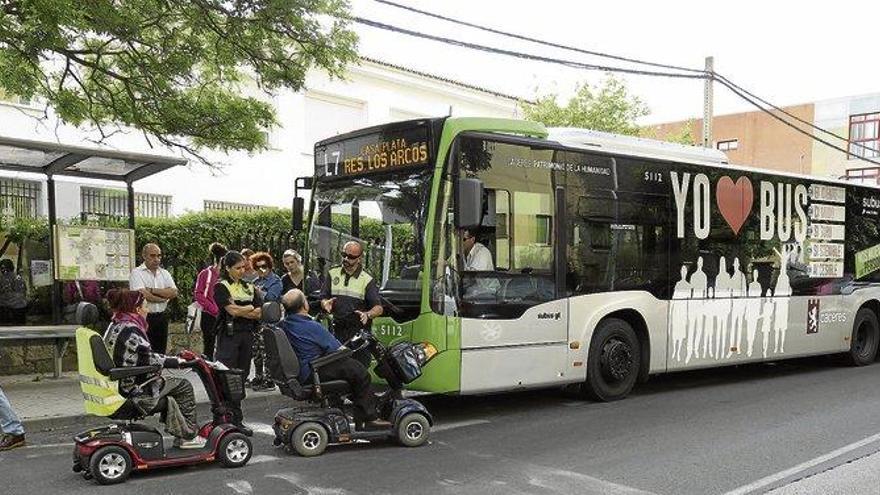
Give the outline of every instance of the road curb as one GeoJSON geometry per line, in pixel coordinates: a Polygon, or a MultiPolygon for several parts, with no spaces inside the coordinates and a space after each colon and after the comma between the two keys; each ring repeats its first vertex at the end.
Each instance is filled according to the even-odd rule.
{"type": "MultiPolygon", "coordinates": [[[[84,429],[105,424],[112,421],[105,417],[84,414],[39,418],[33,418],[23,419],[22,422],[27,432],[43,432],[78,427],[84,429]]],[[[248,411],[263,410],[268,410],[272,411],[296,404],[294,400],[277,393],[261,393],[250,394],[241,402],[245,420],[247,424],[248,411]]],[[[197,402],[197,412],[200,420],[210,417],[210,404],[206,401],[197,402]]]]}

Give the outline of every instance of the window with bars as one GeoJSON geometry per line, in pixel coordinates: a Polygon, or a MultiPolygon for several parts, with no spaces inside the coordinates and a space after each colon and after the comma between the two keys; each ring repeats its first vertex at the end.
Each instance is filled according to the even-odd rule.
{"type": "MultiPolygon", "coordinates": [[[[83,186],[81,190],[82,212],[84,216],[112,217],[123,218],[128,217],[127,191],[122,190],[83,186]]],[[[145,218],[166,218],[171,216],[172,196],[147,193],[141,193],[135,192],[135,216],[145,218]]]]}
{"type": "Polygon", "coordinates": [[[39,206],[41,190],[41,183],[38,182],[7,178],[2,178],[0,181],[0,215],[5,218],[37,218],[39,211],[39,206]]]}
{"type": "Polygon", "coordinates": [[[208,212],[213,211],[227,211],[250,212],[266,209],[266,206],[260,205],[214,200],[204,200],[204,211],[208,212]]]}
{"type": "Polygon", "coordinates": [[[852,115],[849,120],[849,158],[861,157],[864,158],[875,158],[880,156],[880,112],[875,112],[866,114],[852,115]]]}

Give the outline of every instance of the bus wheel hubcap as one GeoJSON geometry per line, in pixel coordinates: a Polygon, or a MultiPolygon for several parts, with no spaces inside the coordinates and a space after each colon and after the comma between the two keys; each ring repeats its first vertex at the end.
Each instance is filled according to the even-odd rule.
{"type": "Polygon", "coordinates": [[[618,381],[622,380],[628,376],[633,362],[632,353],[629,345],[617,339],[607,341],[603,348],[601,363],[603,373],[608,377],[618,381]]]}

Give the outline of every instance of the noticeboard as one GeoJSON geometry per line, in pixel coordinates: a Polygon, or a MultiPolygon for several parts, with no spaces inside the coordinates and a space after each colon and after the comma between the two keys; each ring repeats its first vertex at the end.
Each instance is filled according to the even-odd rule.
{"type": "Polygon", "coordinates": [[[135,250],[134,229],[105,228],[86,226],[70,226],[56,225],[54,251],[55,261],[55,279],[60,280],[81,280],[128,281],[135,262],[135,250]]]}

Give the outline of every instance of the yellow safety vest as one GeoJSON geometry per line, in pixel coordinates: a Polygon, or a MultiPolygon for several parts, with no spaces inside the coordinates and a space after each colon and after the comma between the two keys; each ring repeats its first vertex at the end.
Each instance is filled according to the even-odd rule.
{"type": "Polygon", "coordinates": [[[87,413],[100,416],[110,416],[114,413],[125,403],[126,399],[119,394],[118,383],[101,374],[95,367],[90,342],[91,337],[101,335],[86,327],[79,327],[76,332],[77,355],[79,380],[83,397],[85,401],[85,409],[87,413]]]}
{"type": "Polygon", "coordinates": [[[362,268],[358,277],[349,276],[343,271],[342,267],[336,267],[329,270],[328,275],[331,281],[331,296],[346,296],[362,300],[366,297],[367,286],[374,279],[362,268]],[[349,277],[348,281],[348,285],[346,285],[346,277],[349,277]]]}
{"type": "Polygon", "coordinates": [[[219,282],[226,287],[230,294],[232,301],[242,302],[249,301],[253,301],[254,295],[254,288],[252,284],[236,283],[229,282],[228,280],[223,279],[219,282]]]}

